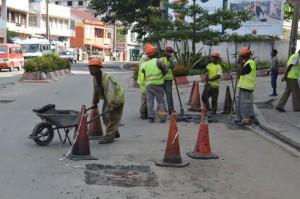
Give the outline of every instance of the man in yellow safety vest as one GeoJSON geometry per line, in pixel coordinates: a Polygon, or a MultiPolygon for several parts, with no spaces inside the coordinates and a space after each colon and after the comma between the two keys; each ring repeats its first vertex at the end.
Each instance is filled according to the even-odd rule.
{"type": "Polygon", "coordinates": [[[242,66],[241,70],[238,72],[240,76],[238,84],[239,92],[239,98],[237,106],[237,120],[235,121],[237,125],[241,125],[244,124],[248,125],[252,123],[250,122],[255,122],[254,116],[253,101],[253,94],[256,84],[256,64],[253,59],[251,59],[252,53],[251,55],[251,51],[246,47],[242,47],[244,48],[241,48],[240,53],[239,53],[242,66]]]}
{"type": "Polygon", "coordinates": [[[222,68],[220,64],[218,63],[220,58],[220,54],[217,52],[213,52],[211,56],[211,64],[210,62],[207,66],[207,69],[208,73],[206,77],[206,83],[207,81],[205,88],[202,93],[202,100],[205,105],[206,103],[207,108],[210,110],[209,100],[210,96],[212,98],[211,102],[212,102],[211,112],[212,114],[216,114],[217,109],[218,97],[219,93],[220,79],[222,75],[222,68]]]}
{"type": "Polygon", "coordinates": [[[284,107],[285,106],[290,95],[292,92],[292,101],[294,113],[300,111],[300,89],[298,83],[298,79],[300,71],[300,67],[299,60],[300,50],[296,53],[292,54],[288,60],[286,69],[284,75],[281,80],[282,81],[286,81],[286,87],[284,92],[276,107],[277,110],[281,112],[285,112],[284,107]]]}
{"type": "Polygon", "coordinates": [[[114,139],[120,137],[118,129],[119,124],[122,117],[124,103],[125,101],[125,95],[123,90],[119,83],[108,73],[101,71],[102,65],[102,61],[97,58],[93,58],[89,60],[88,65],[90,73],[93,77],[93,83],[94,89],[92,103],[93,107],[97,107],[98,102],[99,104],[99,99],[104,100],[102,110],[102,112],[109,112],[102,116],[103,121],[106,127],[106,134],[99,140],[99,144],[103,144],[112,143],[114,139]]]}

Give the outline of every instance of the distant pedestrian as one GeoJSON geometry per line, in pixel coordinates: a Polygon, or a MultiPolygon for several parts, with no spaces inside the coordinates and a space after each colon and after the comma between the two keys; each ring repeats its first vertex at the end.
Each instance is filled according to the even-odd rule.
{"type": "Polygon", "coordinates": [[[253,106],[253,93],[255,89],[256,83],[256,63],[251,58],[251,52],[248,48],[244,47],[240,50],[240,54],[239,52],[242,68],[238,72],[240,77],[239,78],[238,86],[239,88],[239,97],[237,107],[237,120],[235,121],[237,125],[241,125],[244,124],[248,125],[252,123],[250,122],[255,122],[253,106]]]}
{"type": "Polygon", "coordinates": [[[270,69],[269,69],[267,73],[271,73],[271,85],[273,89],[273,92],[268,96],[277,96],[277,90],[276,92],[277,85],[277,81],[279,66],[278,58],[277,57],[277,53],[278,53],[276,49],[273,49],[271,53],[272,60],[272,64],[270,69]]]}
{"type": "Polygon", "coordinates": [[[80,55],[80,51],[81,50],[77,49],[77,55],[76,53],[77,57],[77,61],[79,61],[80,55]]]}
{"type": "Polygon", "coordinates": [[[276,107],[277,110],[281,112],[285,112],[284,107],[285,106],[290,95],[292,92],[292,100],[293,108],[294,112],[300,111],[300,89],[298,83],[298,79],[300,71],[300,67],[299,60],[300,51],[299,49],[298,53],[295,53],[290,56],[287,63],[287,67],[285,71],[284,75],[281,80],[282,81],[286,81],[286,85],[285,90],[276,107]]]}
{"type": "Polygon", "coordinates": [[[210,113],[212,114],[216,114],[218,101],[219,89],[220,83],[220,79],[222,75],[222,68],[220,64],[219,65],[220,54],[217,52],[213,52],[211,56],[211,61],[212,62],[207,65],[207,69],[208,73],[206,77],[206,84],[204,89],[202,93],[202,100],[204,104],[206,104],[207,109],[211,111],[210,113]],[[211,97],[212,107],[210,108],[209,98],[211,97]]]}
{"type": "Polygon", "coordinates": [[[166,70],[164,65],[160,59],[155,58],[156,56],[156,49],[152,46],[148,46],[146,50],[146,54],[149,58],[149,60],[143,64],[142,72],[144,73],[145,82],[146,90],[147,106],[149,122],[153,124],[156,114],[156,113],[154,109],[154,98],[156,98],[158,104],[159,110],[158,110],[160,121],[161,123],[165,123],[167,114],[166,109],[166,103],[164,97],[164,91],[163,87],[164,81],[163,77],[166,73],[166,70]]]}

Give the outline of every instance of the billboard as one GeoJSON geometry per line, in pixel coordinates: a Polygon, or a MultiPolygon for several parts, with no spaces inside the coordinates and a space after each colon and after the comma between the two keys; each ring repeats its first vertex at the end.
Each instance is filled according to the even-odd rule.
{"type": "Polygon", "coordinates": [[[235,33],[239,35],[251,34],[260,35],[283,35],[283,24],[284,4],[284,0],[263,0],[259,1],[245,0],[228,0],[228,9],[235,11],[242,10],[246,11],[251,19],[242,23],[242,27],[235,31],[226,30],[227,33],[235,33]]]}
{"type": "MultiPolygon", "coordinates": [[[[193,5],[194,1],[196,2],[194,3],[205,9],[209,11],[209,13],[213,13],[215,10],[219,9],[223,9],[224,4],[224,0],[192,0],[188,0],[188,6],[189,6],[193,5]]],[[[222,27],[221,25],[219,26],[211,26],[210,28],[217,31],[222,32],[222,27]]],[[[186,16],[185,15],[184,20],[186,23],[190,23],[194,21],[193,20],[192,17],[188,17],[186,16]]],[[[169,8],[168,10],[168,14],[171,15],[175,20],[176,12],[175,15],[173,10],[169,8]]],[[[178,0],[169,0],[169,3],[173,3],[177,4],[181,2],[178,0]]]]}

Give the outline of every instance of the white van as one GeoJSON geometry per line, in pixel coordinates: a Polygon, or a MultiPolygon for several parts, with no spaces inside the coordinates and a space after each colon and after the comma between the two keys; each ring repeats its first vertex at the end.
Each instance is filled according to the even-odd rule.
{"type": "Polygon", "coordinates": [[[51,48],[49,40],[45,39],[41,39],[31,38],[33,39],[28,39],[15,41],[15,43],[20,44],[22,47],[25,60],[25,61],[30,58],[38,57],[51,52],[51,48]]]}

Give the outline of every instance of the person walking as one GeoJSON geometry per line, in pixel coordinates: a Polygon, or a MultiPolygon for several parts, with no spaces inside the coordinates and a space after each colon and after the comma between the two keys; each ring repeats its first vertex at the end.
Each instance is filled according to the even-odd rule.
{"type": "Polygon", "coordinates": [[[144,74],[145,86],[146,90],[147,106],[149,122],[153,124],[156,114],[154,110],[154,98],[156,98],[158,104],[160,121],[161,123],[165,123],[167,114],[166,109],[166,103],[164,97],[164,91],[163,87],[164,81],[163,77],[166,73],[165,67],[160,59],[155,58],[156,54],[156,49],[152,46],[148,46],[146,49],[146,54],[149,58],[149,61],[148,61],[143,64],[142,71],[144,74]]]}
{"type": "Polygon", "coordinates": [[[238,72],[239,78],[238,86],[239,90],[239,97],[237,107],[237,118],[234,122],[238,125],[248,125],[252,123],[250,122],[255,122],[254,116],[253,103],[253,94],[256,84],[256,63],[250,58],[252,57],[251,52],[247,47],[242,47],[239,54],[242,67],[238,72]]]}
{"type": "Polygon", "coordinates": [[[286,69],[284,75],[281,80],[282,81],[286,81],[286,85],[285,90],[280,99],[275,109],[281,112],[285,112],[284,106],[285,106],[290,95],[292,92],[292,97],[293,111],[296,112],[300,111],[300,89],[298,83],[298,79],[300,71],[300,66],[299,61],[300,49],[298,52],[291,55],[288,60],[286,69]]]}
{"type": "Polygon", "coordinates": [[[222,68],[219,63],[220,55],[218,52],[213,52],[211,56],[211,63],[208,64],[206,69],[208,73],[205,79],[206,81],[205,87],[202,93],[202,102],[207,105],[207,109],[211,111],[210,113],[212,114],[216,114],[217,109],[218,97],[219,93],[220,79],[222,76],[222,68]],[[212,97],[211,101],[212,107],[210,108],[209,98],[212,97]]]}
{"type": "Polygon", "coordinates": [[[165,50],[165,56],[160,58],[163,63],[166,67],[167,72],[165,76],[164,77],[164,82],[163,87],[165,92],[167,103],[169,116],[174,110],[174,106],[172,90],[172,85],[174,78],[173,71],[172,71],[174,67],[173,49],[172,47],[166,47],[165,50]]]}
{"type": "Polygon", "coordinates": [[[92,106],[96,108],[100,98],[103,102],[102,112],[108,112],[102,116],[103,121],[106,127],[106,132],[104,136],[99,140],[99,144],[103,144],[112,143],[114,139],[120,137],[118,129],[119,124],[122,117],[124,103],[125,101],[125,95],[123,90],[119,83],[108,73],[101,71],[102,65],[102,61],[97,58],[93,58],[89,60],[88,65],[90,73],[93,77],[93,85],[94,89],[93,93],[92,106]]]}
{"type": "MultiPolygon", "coordinates": [[[[142,71],[142,67],[145,62],[149,59],[146,54],[143,54],[140,60],[139,67],[137,83],[139,84],[141,93],[141,99],[140,114],[140,118],[143,119],[148,119],[147,110],[147,104],[146,93],[144,77],[144,73],[142,71]]],[[[145,52],[147,47],[151,45],[152,44],[146,43],[144,46],[144,52],[145,52]]]]}
{"type": "Polygon", "coordinates": [[[277,53],[278,53],[276,49],[273,49],[271,53],[272,60],[272,64],[270,69],[267,72],[267,74],[271,73],[271,85],[273,89],[273,92],[268,96],[277,96],[277,90],[276,92],[277,85],[277,81],[279,66],[278,58],[277,57],[277,53]]]}

